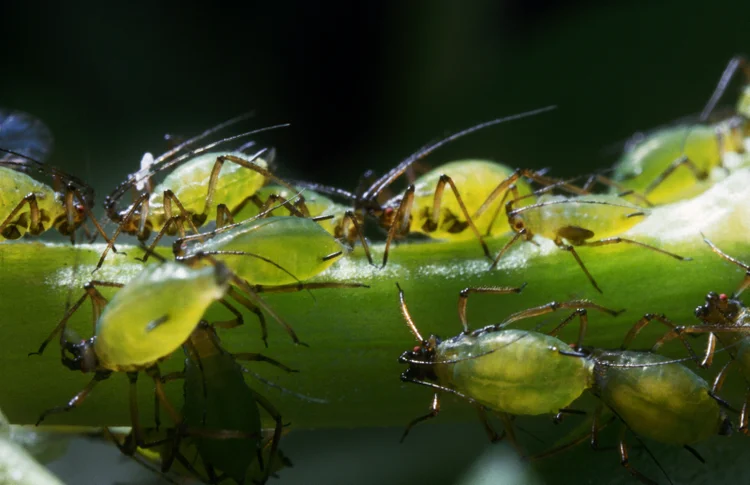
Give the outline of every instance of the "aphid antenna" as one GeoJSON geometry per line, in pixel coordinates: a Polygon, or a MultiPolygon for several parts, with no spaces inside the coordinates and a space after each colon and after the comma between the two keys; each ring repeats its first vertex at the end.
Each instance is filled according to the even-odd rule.
{"type": "Polygon", "coordinates": [[[247,373],[265,385],[277,389],[281,392],[289,395],[303,401],[320,404],[328,404],[329,400],[308,396],[288,389],[276,383],[265,378],[243,366],[238,364],[242,372],[247,373]]]}
{"type": "Polygon", "coordinates": [[[352,202],[358,200],[358,198],[355,194],[340,188],[312,182],[297,180],[288,180],[291,185],[300,187],[314,191],[319,193],[341,198],[352,202]]]}
{"type": "Polygon", "coordinates": [[[423,338],[416,326],[409,312],[405,302],[404,292],[400,286],[398,282],[396,282],[396,286],[399,292],[400,307],[402,315],[412,333],[420,344],[425,344],[426,342],[423,338]]]}
{"type": "Polygon", "coordinates": [[[559,200],[547,201],[535,204],[514,209],[511,210],[510,215],[512,216],[530,210],[545,207],[550,205],[571,204],[603,205],[615,207],[619,207],[631,209],[641,209],[640,211],[634,212],[628,215],[629,217],[636,216],[644,216],[649,213],[645,208],[641,208],[637,206],[597,200],[588,200],[566,199],[564,200],[559,200]]]}
{"type": "Polygon", "coordinates": [[[216,125],[193,137],[181,143],[154,159],[153,164],[159,164],[186,148],[203,139],[223,129],[255,116],[255,111],[249,111],[216,125]]]}
{"type": "Polygon", "coordinates": [[[646,444],[632,429],[628,424],[614,409],[610,408],[613,413],[623,424],[632,434],[636,439],[643,447],[653,461],[671,485],[674,485],[671,479],[661,464],[646,444]]]}
{"type": "Polygon", "coordinates": [[[746,273],[745,279],[738,290],[732,295],[732,298],[737,298],[750,284],[750,266],[727,254],[721,250],[713,243],[701,232],[701,235],[705,243],[708,244],[712,251],[727,261],[736,265],[745,271],[746,273]]]}
{"type": "Polygon", "coordinates": [[[746,81],[750,83],[750,66],[744,56],[735,56],[729,61],[711,97],[701,113],[700,120],[702,122],[706,121],[720,99],[723,95],[738,69],[742,68],[746,81]]]}
{"type": "Polygon", "coordinates": [[[56,168],[43,163],[31,157],[15,151],[3,148],[0,148],[0,152],[4,152],[20,158],[24,160],[23,162],[18,160],[0,160],[0,165],[24,173],[29,173],[30,165],[32,165],[36,171],[54,178],[58,178],[72,185],[81,192],[82,202],[88,207],[93,207],[93,201],[94,189],[81,179],[77,177],[64,172],[56,168]]]}
{"type": "Polygon", "coordinates": [[[210,150],[221,144],[225,143],[264,132],[282,128],[289,127],[290,123],[284,123],[261,128],[228,137],[222,139],[192,150],[154,168],[145,173],[140,173],[140,171],[130,175],[126,180],[118,185],[112,193],[108,196],[107,200],[114,202],[120,199],[133,185],[151,177],[157,173],[165,170],[185,160],[210,150]]]}
{"type": "Polygon", "coordinates": [[[476,405],[481,406],[477,401],[456,390],[434,383],[428,381],[424,381],[417,379],[406,377],[402,373],[401,379],[405,382],[410,382],[416,384],[423,385],[437,390],[451,393],[466,400],[472,404],[476,405]]]}
{"type": "Polygon", "coordinates": [[[446,137],[434,143],[424,147],[409,156],[387,173],[373,183],[363,194],[361,200],[365,202],[371,202],[375,200],[380,192],[399,177],[414,163],[424,158],[437,149],[462,137],[491,126],[532,116],[557,109],[556,104],[545,107],[484,122],[460,131],[446,137]]]}

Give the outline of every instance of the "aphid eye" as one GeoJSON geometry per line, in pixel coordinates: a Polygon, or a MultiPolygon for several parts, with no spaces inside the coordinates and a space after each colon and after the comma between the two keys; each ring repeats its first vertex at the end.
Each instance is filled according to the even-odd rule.
{"type": "Polygon", "coordinates": [[[525,224],[521,221],[517,221],[514,223],[514,227],[517,229],[523,229],[524,225],[525,224]]]}
{"type": "Polygon", "coordinates": [[[394,211],[394,209],[389,207],[385,209],[384,212],[387,215],[391,215],[394,211]]]}
{"type": "Polygon", "coordinates": [[[83,213],[84,211],[84,206],[80,204],[78,204],[75,206],[75,210],[79,213],[83,213]]]}
{"type": "Polygon", "coordinates": [[[413,352],[415,353],[419,353],[421,351],[421,347],[420,346],[416,346],[413,348],[413,352]]]}
{"type": "Polygon", "coordinates": [[[719,297],[720,300],[725,301],[728,299],[727,295],[725,294],[720,294],[719,297]]]}

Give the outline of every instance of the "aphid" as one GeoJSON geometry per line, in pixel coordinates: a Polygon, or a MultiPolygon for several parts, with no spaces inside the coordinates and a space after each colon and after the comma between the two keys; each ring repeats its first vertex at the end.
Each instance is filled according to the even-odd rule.
{"type": "MultiPolygon", "coordinates": [[[[235,360],[261,361],[270,363],[284,370],[292,372],[288,367],[260,354],[249,353],[231,354],[223,349],[213,327],[202,320],[182,347],[186,355],[184,371],[176,374],[164,375],[162,382],[184,377],[184,402],[182,413],[183,420],[178,431],[180,435],[174,442],[172,458],[180,458],[180,440],[187,436],[195,445],[210,483],[217,483],[227,476],[240,484],[244,482],[250,468],[257,460],[262,463],[262,444],[261,421],[258,406],[263,407],[273,418],[276,423],[270,445],[269,456],[275,457],[282,432],[281,416],[267,399],[249,387],[245,381],[243,371],[235,360]]],[[[267,466],[262,481],[266,480],[272,469],[267,466]]],[[[172,463],[165,460],[162,467],[167,470],[172,463]]]]}
{"type": "MultiPolygon", "coordinates": [[[[186,223],[195,234],[199,227],[211,220],[223,221],[232,210],[251,196],[270,179],[281,185],[291,188],[288,184],[271,173],[267,168],[267,161],[260,157],[267,155],[268,149],[261,149],[250,157],[241,152],[210,152],[218,144],[255,134],[288,126],[284,124],[262,128],[224,139],[194,150],[166,162],[164,160],[175,153],[174,149],[157,158],[153,165],[159,165],[149,173],[132,175],[105,199],[105,205],[109,218],[119,225],[112,238],[113,242],[123,232],[137,236],[140,241],[146,241],[155,230],[159,239],[164,235],[185,235],[184,227],[186,223]],[[143,192],[130,206],[118,210],[118,202],[130,188],[157,173],[175,167],[162,182],[153,188],[153,192],[143,192]]],[[[181,145],[182,147],[226,125],[224,123],[181,145]]],[[[97,266],[100,267],[111,245],[103,253],[97,266]]]]}
{"type": "MultiPolygon", "coordinates": [[[[629,461],[625,433],[629,429],[637,436],[655,440],[662,443],[682,446],[702,461],[701,456],[690,446],[718,435],[729,435],[733,429],[722,408],[730,406],[717,396],[720,389],[720,382],[712,386],[681,363],[686,359],[672,360],[652,352],[625,350],[637,333],[650,321],[657,320],[673,328],[673,324],[662,315],[647,315],[635,324],[619,350],[609,350],[590,348],[575,350],[561,350],[559,354],[570,356],[575,359],[585,358],[592,364],[593,380],[590,391],[602,401],[595,412],[590,435],[592,448],[598,448],[598,433],[601,428],[602,405],[607,406],[623,424],[618,443],[621,464],[635,477],[646,484],[655,483],[632,466],[629,461]]],[[[580,439],[542,454],[546,456],[571,447],[584,440],[580,439]]],[[[691,360],[697,359],[689,345],[683,338],[683,343],[692,355],[691,360]]]]}
{"type": "Polygon", "coordinates": [[[404,294],[399,286],[400,307],[405,321],[419,344],[399,357],[399,363],[406,363],[410,366],[401,376],[402,381],[424,385],[435,390],[430,413],[410,422],[402,437],[402,441],[413,426],[424,420],[437,416],[440,409],[438,394],[442,391],[461,396],[476,407],[492,440],[497,437],[487,421],[484,413],[486,408],[498,414],[503,421],[509,438],[515,443],[509,415],[536,415],[561,413],[591,385],[592,365],[584,358],[567,360],[557,350],[569,346],[554,336],[577,315],[581,314],[579,334],[576,347],[581,347],[586,330],[585,308],[591,308],[613,315],[621,313],[606,308],[587,300],[574,300],[560,303],[555,302],[518,312],[508,317],[503,323],[469,332],[465,306],[471,293],[490,293],[497,294],[518,293],[523,288],[467,288],[460,292],[458,309],[463,332],[457,336],[446,340],[434,335],[424,340],[413,321],[404,300],[404,294]],[[563,321],[548,334],[531,331],[505,328],[512,322],[553,312],[561,309],[575,309],[574,313],[563,321]]]}
{"type": "Polygon", "coordinates": [[[0,239],[15,240],[27,234],[38,236],[53,227],[63,235],[70,236],[71,242],[75,242],[75,231],[84,224],[86,218],[90,219],[100,234],[109,242],[109,239],[93,216],[94,190],[80,179],[38,161],[47,157],[52,145],[52,135],[41,121],[23,112],[0,110],[0,239]],[[52,187],[33,178],[40,175],[52,178],[52,187]]]}
{"type": "MultiPolygon", "coordinates": [[[[345,197],[352,201],[357,223],[350,227],[363,226],[365,215],[375,218],[388,232],[383,258],[383,267],[387,262],[389,249],[393,239],[415,232],[422,233],[434,238],[461,240],[477,238],[486,256],[491,258],[484,236],[505,231],[501,230],[493,231],[493,223],[502,204],[508,195],[508,188],[515,183],[520,187],[519,192],[526,192],[522,178],[528,178],[545,185],[558,181],[544,176],[536,171],[524,169],[513,170],[498,163],[482,160],[465,160],[447,164],[437,168],[420,177],[402,193],[383,203],[378,200],[385,190],[411,166],[437,149],[457,139],[490,126],[552,110],[555,105],[520,114],[488,121],[455,133],[412,154],[375,182],[360,195],[315,184],[306,184],[312,190],[345,197]],[[444,196],[447,187],[452,195],[444,196]]],[[[577,193],[584,193],[583,189],[564,183],[558,183],[558,187],[577,193]]],[[[349,232],[347,237],[349,244],[353,243],[357,234],[349,232]]]]}
{"type": "MultiPolygon", "coordinates": [[[[180,261],[189,261],[194,258],[209,255],[221,260],[238,275],[253,284],[262,285],[293,285],[317,275],[336,261],[343,253],[345,248],[335,238],[312,219],[297,217],[276,216],[245,221],[218,229],[212,232],[178,239],[174,244],[175,254],[180,261]],[[196,243],[188,246],[189,242],[196,243]]],[[[364,285],[332,284],[327,287],[359,287],[364,285]]]]}
{"type": "Polygon", "coordinates": [[[739,430],[746,434],[750,434],[749,426],[750,416],[750,311],[738,297],[746,288],[750,287],[750,266],[728,255],[715,246],[711,241],[704,237],[704,240],[716,254],[746,271],[746,275],[738,288],[732,296],[710,292],[706,296],[704,304],[696,308],[695,315],[704,325],[681,326],[666,335],[655,344],[655,349],[660,347],[664,342],[686,334],[709,333],[709,338],[705,354],[700,365],[705,368],[711,365],[715,351],[717,338],[732,358],[721,370],[714,381],[719,385],[723,382],[728,371],[734,366],[739,367],[741,373],[748,383],[748,392],[740,414],[739,430]]]}
{"type": "Polygon", "coordinates": [[[553,240],[558,247],[570,252],[596,290],[601,293],[602,291],[576,252],[575,246],[599,246],[623,243],[632,244],[661,253],[682,261],[692,260],[690,258],[681,256],[647,244],[618,236],[641,221],[648,214],[645,209],[613,196],[605,195],[587,195],[570,197],[541,195],[534,204],[520,207],[514,207],[519,198],[511,200],[506,204],[506,213],[509,225],[515,234],[506,244],[494,259],[490,269],[491,271],[510,247],[522,238],[526,241],[532,241],[534,235],[539,235],[553,240]]]}
{"type": "Polygon", "coordinates": [[[37,425],[50,414],[68,411],[81,404],[97,383],[108,378],[115,372],[127,372],[131,388],[131,412],[136,413],[135,386],[139,371],[144,370],[154,380],[158,397],[175,422],[179,422],[176,412],[164,396],[157,363],[170,355],[186,341],[211,303],[219,301],[234,314],[235,319],[215,324],[224,327],[232,327],[242,324],[242,315],[224,299],[231,283],[243,289],[243,296],[262,304],[245,283],[220,262],[213,261],[212,266],[193,268],[174,262],[148,266],[125,285],[110,282],[92,281],[85,285],[85,293],[74,303],[35,354],[41,354],[57,333],[61,331],[62,363],[70,369],[95,374],[89,384],[65,405],[47,410],[39,418],[37,425]],[[67,321],[87,299],[91,299],[93,310],[94,336],[85,340],[71,341],[66,330],[67,321]],[[114,287],[120,289],[109,302],[99,291],[97,287],[114,287]]]}
{"type": "Polygon", "coordinates": [[[654,204],[664,204],[698,195],[712,185],[710,178],[712,170],[723,167],[723,157],[728,152],[744,152],[744,141],[748,128],[747,120],[750,116],[750,68],[743,57],[735,57],[729,63],[714,93],[696,123],[683,124],[658,130],[638,140],[630,146],[615,167],[613,179],[623,187],[640,193],[654,204]],[[706,123],[710,114],[736,71],[740,66],[744,71],[747,82],[736,108],[737,115],[715,123],[706,123]]]}

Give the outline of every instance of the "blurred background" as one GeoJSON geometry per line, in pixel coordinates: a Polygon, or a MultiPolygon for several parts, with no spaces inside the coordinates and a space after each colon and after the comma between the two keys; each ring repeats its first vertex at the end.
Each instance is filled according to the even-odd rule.
{"type": "MultiPolygon", "coordinates": [[[[559,175],[574,175],[613,164],[629,135],[701,111],[730,56],[747,51],[750,38],[750,2],[693,1],[595,1],[509,0],[464,2],[244,2],[242,6],[201,3],[7,2],[0,4],[2,59],[0,106],[29,112],[46,122],[56,136],[56,147],[50,162],[90,182],[102,199],[125,175],[136,170],[144,151],[160,153],[168,148],[164,133],[189,136],[250,109],[258,113],[248,128],[290,121],[292,126],[259,139],[278,148],[281,175],[353,188],[366,168],[384,172],[425,143],[478,122],[552,104],[559,105],[558,111],[503,125],[469,136],[427,159],[432,166],[456,158],[481,157],[529,168],[551,167],[559,175]]],[[[480,426],[435,425],[401,447],[396,444],[401,430],[293,431],[283,446],[297,466],[281,483],[353,483],[396,483],[426,480],[433,484],[454,483],[462,476],[469,483],[483,483],[471,473],[486,444],[480,426]]],[[[82,478],[82,463],[92,463],[92,451],[87,449],[52,466],[68,483],[110,483],[131,481],[101,462],[105,475],[82,478]]],[[[620,467],[616,454],[596,460],[607,470],[620,467]]],[[[572,474],[570,483],[593,480],[572,474]]],[[[731,105],[737,90],[732,89],[724,100],[731,105]]],[[[617,476],[632,483],[624,471],[617,476]]]]}

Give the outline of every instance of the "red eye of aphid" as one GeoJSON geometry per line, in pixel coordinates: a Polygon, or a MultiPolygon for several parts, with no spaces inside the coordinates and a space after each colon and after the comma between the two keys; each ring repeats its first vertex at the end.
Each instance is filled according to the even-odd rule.
{"type": "Polygon", "coordinates": [[[719,297],[719,299],[723,301],[727,300],[727,298],[728,298],[726,294],[720,294],[719,297]]]}
{"type": "Polygon", "coordinates": [[[83,213],[84,211],[84,206],[79,204],[75,206],[75,210],[80,213],[83,213]]]}
{"type": "Polygon", "coordinates": [[[386,215],[389,215],[393,213],[394,209],[389,207],[390,208],[386,208],[384,211],[386,215]]]}
{"type": "Polygon", "coordinates": [[[415,353],[419,353],[421,351],[421,347],[420,346],[416,346],[413,348],[413,352],[415,353]]]}

